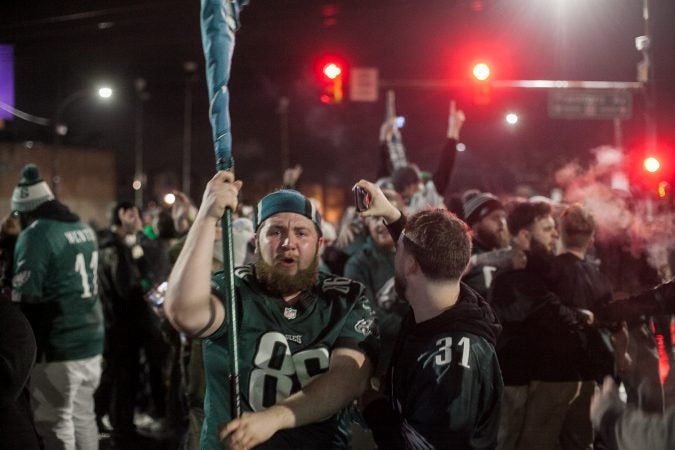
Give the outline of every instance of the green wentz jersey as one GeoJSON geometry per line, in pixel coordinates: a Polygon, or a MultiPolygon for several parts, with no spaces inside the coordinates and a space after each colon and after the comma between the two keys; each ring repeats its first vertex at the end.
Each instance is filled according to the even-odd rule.
{"type": "Polygon", "coordinates": [[[80,222],[67,222],[45,219],[39,219],[21,232],[17,241],[14,255],[13,300],[22,302],[22,308],[28,318],[35,333],[38,346],[38,361],[66,361],[87,358],[103,353],[103,318],[98,292],[97,274],[98,256],[96,234],[91,228],[80,222]]]}
{"type": "MultiPolygon", "coordinates": [[[[253,266],[243,266],[235,270],[236,303],[239,314],[239,339],[241,403],[243,412],[259,411],[271,406],[298,391],[316,376],[328,370],[331,351],[336,348],[352,348],[364,352],[373,362],[377,353],[377,336],[373,329],[374,316],[361,284],[348,279],[320,273],[318,282],[292,307],[286,305],[281,298],[268,295],[256,279],[253,266]]],[[[230,421],[229,361],[226,322],[217,331],[203,342],[203,352],[206,377],[205,418],[201,439],[201,448],[207,450],[223,448],[218,439],[218,428],[230,421]]],[[[267,444],[271,448],[348,448],[350,444],[349,424],[343,411],[325,420],[296,428],[277,432],[267,444]]],[[[222,271],[213,277],[213,293],[220,297],[224,278],[222,271]]]]}

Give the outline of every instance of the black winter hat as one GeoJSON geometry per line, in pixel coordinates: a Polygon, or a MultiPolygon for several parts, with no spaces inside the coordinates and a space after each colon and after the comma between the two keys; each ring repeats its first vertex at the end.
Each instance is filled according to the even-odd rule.
{"type": "Polygon", "coordinates": [[[504,209],[502,204],[497,197],[490,193],[472,192],[464,197],[463,205],[465,222],[470,226],[484,218],[495,210],[504,209]]]}

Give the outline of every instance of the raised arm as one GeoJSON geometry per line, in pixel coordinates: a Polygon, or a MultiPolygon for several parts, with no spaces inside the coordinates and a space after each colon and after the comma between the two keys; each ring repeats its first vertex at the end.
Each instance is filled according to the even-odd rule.
{"type": "Polygon", "coordinates": [[[433,173],[433,181],[438,193],[442,196],[446,190],[449,183],[452,171],[454,167],[457,153],[457,145],[459,141],[459,135],[462,127],[465,121],[464,111],[456,109],[456,105],[454,99],[450,103],[450,108],[448,121],[447,140],[445,145],[442,150],[437,170],[433,173]]]}
{"type": "Polygon", "coordinates": [[[228,171],[219,171],[209,182],[204,193],[202,203],[179,256],[169,277],[165,306],[165,314],[176,329],[197,337],[207,337],[222,325],[225,313],[222,303],[211,293],[211,268],[217,221],[222,217],[226,208],[236,209],[238,192],[242,185],[242,181],[234,181],[234,175],[228,171]]]}
{"type": "Polygon", "coordinates": [[[396,167],[392,158],[391,147],[396,140],[401,141],[401,136],[400,132],[396,126],[396,117],[386,118],[380,128],[380,131],[378,155],[379,158],[377,174],[376,173],[377,179],[391,176],[396,167]]]}
{"type": "Polygon", "coordinates": [[[634,320],[643,315],[654,315],[671,314],[675,313],[675,279],[649,290],[622,300],[616,300],[609,303],[599,310],[598,315],[601,320],[610,321],[634,320]]]}
{"type": "Polygon", "coordinates": [[[368,208],[359,214],[363,217],[382,217],[386,224],[390,224],[398,220],[402,215],[401,211],[394,206],[386,197],[378,185],[362,179],[355,184],[355,187],[360,187],[366,190],[370,196],[370,203],[368,208]]]}

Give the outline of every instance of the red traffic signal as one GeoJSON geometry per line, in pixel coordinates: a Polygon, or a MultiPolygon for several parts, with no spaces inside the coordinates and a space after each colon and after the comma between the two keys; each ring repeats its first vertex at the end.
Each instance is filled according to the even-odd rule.
{"type": "Polygon", "coordinates": [[[659,160],[656,158],[652,156],[646,158],[643,162],[643,166],[645,170],[651,173],[655,173],[656,172],[661,168],[661,164],[659,160]]]}
{"type": "Polygon", "coordinates": [[[491,85],[490,81],[491,71],[490,66],[484,62],[479,62],[473,65],[471,73],[474,82],[473,85],[473,100],[475,105],[486,105],[490,103],[491,99],[491,85]]]}
{"type": "Polygon", "coordinates": [[[320,101],[325,104],[335,104],[340,103],[343,99],[343,79],[344,71],[341,63],[334,61],[325,61],[321,68],[322,80],[322,90],[320,96],[320,101]]]}
{"type": "Polygon", "coordinates": [[[659,148],[655,145],[650,145],[651,148],[657,147],[657,150],[648,150],[645,152],[636,153],[631,165],[634,169],[634,173],[635,183],[639,185],[645,192],[657,198],[666,198],[672,201],[672,186],[675,174],[672,167],[669,155],[672,151],[666,148],[659,148]]]}
{"type": "Polygon", "coordinates": [[[341,76],[342,72],[342,71],[341,67],[337,64],[333,62],[326,64],[323,68],[323,74],[328,78],[332,80],[336,79],[337,77],[341,76]]]}
{"type": "Polygon", "coordinates": [[[475,79],[479,81],[484,81],[488,80],[491,74],[490,66],[483,62],[475,64],[472,70],[472,74],[475,79]]]}

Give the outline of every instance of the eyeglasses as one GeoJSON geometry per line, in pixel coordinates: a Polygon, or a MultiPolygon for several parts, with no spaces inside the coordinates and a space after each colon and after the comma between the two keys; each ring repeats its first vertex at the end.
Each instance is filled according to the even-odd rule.
{"type": "Polygon", "coordinates": [[[400,240],[406,245],[410,246],[413,250],[415,252],[426,252],[427,250],[421,245],[416,242],[406,235],[405,230],[403,230],[400,236],[400,240]]]}

